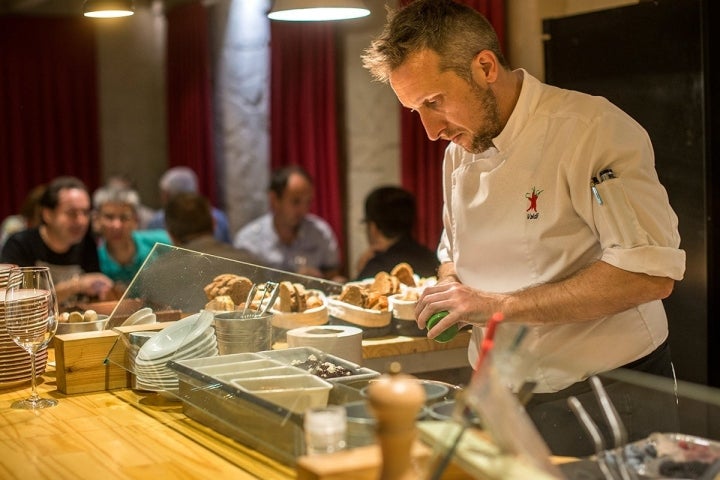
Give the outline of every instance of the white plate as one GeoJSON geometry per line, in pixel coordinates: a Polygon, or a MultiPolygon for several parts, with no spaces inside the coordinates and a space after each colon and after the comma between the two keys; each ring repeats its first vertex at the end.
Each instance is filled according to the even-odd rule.
{"type": "Polygon", "coordinates": [[[187,317],[176,322],[161,330],[147,341],[139,351],[137,356],[137,360],[147,360],[158,359],[171,354],[204,334],[207,329],[211,326],[215,315],[211,312],[203,310],[202,312],[187,317]]]}
{"type": "Polygon", "coordinates": [[[138,378],[145,382],[151,382],[155,383],[162,382],[173,382],[177,383],[178,379],[176,374],[174,375],[170,373],[164,374],[149,373],[140,371],[135,372],[137,378],[138,378]]]}
{"type": "Polygon", "coordinates": [[[217,345],[217,340],[214,334],[214,328],[208,328],[202,335],[195,340],[183,346],[167,355],[160,357],[148,359],[140,357],[139,352],[135,359],[136,365],[151,366],[164,366],[169,360],[201,356],[196,354],[214,349],[217,345]]]}
{"type": "Polygon", "coordinates": [[[177,391],[177,384],[169,386],[171,388],[164,388],[151,383],[147,383],[140,380],[136,380],[136,385],[139,390],[142,390],[154,392],[177,391]]]}
{"type": "Polygon", "coordinates": [[[150,307],[145,307],[135,312],[128,317],[121,325],[122,327],[129,326],[147,324],[151,323],[155,323],[155,315],[150,307]]]}

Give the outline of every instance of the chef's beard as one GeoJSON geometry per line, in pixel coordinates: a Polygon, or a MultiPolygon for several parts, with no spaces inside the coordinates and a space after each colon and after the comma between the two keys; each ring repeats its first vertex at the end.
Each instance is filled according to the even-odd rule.
{"type": "Polygon", "coordinates": [[[496,96],[489,87],[484,89],[473,81],[471,84],[472,90],[479,106],[479,112],[482,118],[480,123],[483,125],[483,130],[474,132],[471,144],[467,149],[469,153],[477,154],[485,151],[493,146],[493,138],[497,137],[502,130],[496,96]]]}

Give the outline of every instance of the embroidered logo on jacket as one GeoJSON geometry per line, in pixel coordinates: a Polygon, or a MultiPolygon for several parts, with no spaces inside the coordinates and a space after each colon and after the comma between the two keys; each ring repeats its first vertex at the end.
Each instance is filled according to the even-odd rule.
{"type": "Polygon", "coordinates": [[[525,194],[525,198],[529,200],[530,204],[526,211],[527,217],[528,220],[535,219],[539,218],[539,213],[537,209],[537,205],[538,199],[543,190],[537,190],[535,186],[533,186],[531,191],[525,194]]]}

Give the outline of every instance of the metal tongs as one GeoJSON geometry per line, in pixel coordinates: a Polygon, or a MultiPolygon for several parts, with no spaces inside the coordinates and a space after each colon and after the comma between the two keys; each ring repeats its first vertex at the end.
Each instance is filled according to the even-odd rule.
{"type": "Polygon", "coordinates": [[[638,480],[635,472],[628,466],[624,447],[627,442],[627,432],[619,415],[598,377],[592,375],[590,382],[599,405],[612,432],[614,444],[614,449],[606,449],[604,440],[597,425],[590,416],[577,398],[573,396],[568,398],[568,404],[594,443],[599,466],[606,480],[638,480]]]}
{"type": "Polygon", "coordinates": [[[264,316],[267,312],[274,304],[279,293],[279,283],[268,281],[262,285],[262,295],[259,300],[257,305],[257,309],[253,310],[253,304],[256,296],[260,288],[257,284],[253,284],[248,294],[242,313],[242,317],[259,317],[264,316]]]}

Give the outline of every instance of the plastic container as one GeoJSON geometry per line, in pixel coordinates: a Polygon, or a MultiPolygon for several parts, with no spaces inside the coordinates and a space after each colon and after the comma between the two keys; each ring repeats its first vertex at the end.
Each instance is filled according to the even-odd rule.
{"type": "Polygon", "coordinates": [[[333,385],[313,375],[302,375],[278,376],[243,379],[236,379],[231,381],[232,384],[245,391],[296,413],[302,413],[309,408],[322,407],[327,406],[329,393],[333,385]]]}

